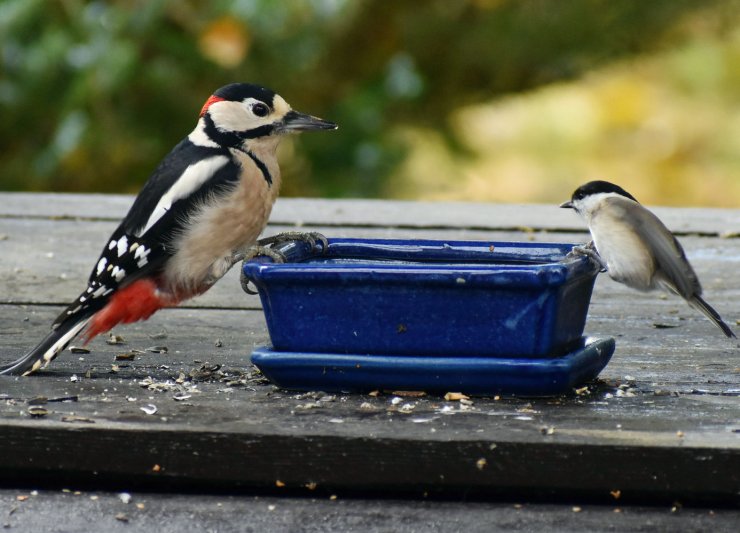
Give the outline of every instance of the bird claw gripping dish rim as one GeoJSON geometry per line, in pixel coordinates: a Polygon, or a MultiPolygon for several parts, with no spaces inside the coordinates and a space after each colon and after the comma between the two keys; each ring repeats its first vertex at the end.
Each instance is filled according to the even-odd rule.
{"type": "Polygon", "coordinates": [[[353,390],[372,388],[379,372],[387,378],[407,367],[416,368],[417,383],[431,390],[469,383],[471,392],[507,393],[491,380],[492,373],[530,375],[527,386],[512,387],[508,392],[536,394],[540,382],[542,394],[553,394],[553,380],[567,388],[576,377],[581,381],[595,377],[608,361],[614,348],[613,340],[585,342],[582,335],[598,265],[586,257],[568,256],[573,244],[411,240],[331,239],[327,250],[313,253],[307,244],[295,241],[279,248],[289,262],[276,264],[261,256],[243,264],[243,275],[258,287],[273,348],[255,351],[253,361],[280,384],[280,374],[302,361],[301,368],[343,368],[355,353],[355,368],[368,370],[343,384],[340,375],[349,376],[345,369],[320,387],[308,377],[304,387],[290,375],[289,388],[326,388],[353,390]],[[444,365],[453,365],[458,370],[448,373],[465,379],[428,379],[433,374],[445,375],[444,365]],[[477,371],[484,383],[472,383],[477,371]]]}

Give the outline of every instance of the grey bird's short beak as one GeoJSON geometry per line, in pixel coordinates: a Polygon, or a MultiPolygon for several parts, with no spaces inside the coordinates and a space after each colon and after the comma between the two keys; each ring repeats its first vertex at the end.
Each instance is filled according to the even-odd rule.
{"type": "Polygon", "coordinates": [[[559,205],[560,208],[574,208],[574,207],[571,201],[567,201],[559,205]]]}
{"type": "Polygon", "coordinates": [[[280,133],[284,133],[314,130],[331,130],[339,128],[337,124],[306,114],[292,110],[287,113],[278,129],[280,133]]]}

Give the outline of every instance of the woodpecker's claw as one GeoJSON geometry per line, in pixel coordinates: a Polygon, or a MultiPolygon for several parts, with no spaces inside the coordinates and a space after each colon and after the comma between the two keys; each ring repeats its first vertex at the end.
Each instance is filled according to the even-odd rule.
{"type": "Polygon", "coordinates": [[[311,252],[315,252],[326,253],[328,246],[328,240],[323,234],[316,232],[287,231],[279,233],[275,235],[258,240],[257,243],[260,246],[270,246],[274,247],[275,245],[293,241],[299,241],[306,242],[311,248],[311,252]],[[320,242],[321,246],[320,248],[316,245],[320,242]]]}
{"type": "MultiPolygon", "coordinates": [[[[235,254],[234,257],[235,262],[241,261],[245,262],[259,256],[265,256],[271,258],[274,263],[285,263],[286,259],[285,255],[278,251],[266,246],[262,245],[258,244],[247,249],[246,251],[235,254]]],[[[258,291],[251,288],[250,285],[251,281],[245,275],[242,268],[240,275],[240,283],[244,291],[248,294],[258,294],[258,291]]]]}
{"type": "Polygon", "coordinates": [[[607,272],[607,266],[599,254],[595,247],[593,240],[582,246],[574,246],[571,251],[567,255],[566,257],[581,256],[585,256],[596,262],[599,266],[601,272],[607,272]]]}
{"type": "MultiPolygon", "coordinates": [[[[311,252],[320,253],[326,253],[328,246],[328,240],[323,234],[316,232],[307,232],[289,231],[279,233],[270,237],[259,239],[255,246],[249,248],[245,251],[234,254],[233,259],[234,264],[240,261],[246,262],[253,258],[261,255],[266,256],[272,259],[274,263],[285,263],[287,260],[284,254],[278,250],[274,249],[275,245],[296,241],[306,242],[311,247],[311,252]]],[[[251,281],[244,274],[242,269],[240,276],[240,283],[244,291],[248,294],[258,294],[258,291],[252,288],[251,281]]]]}
{"type": "Polygon", "coordinates": [[[246,294],[254,295],[258,294],[258,290],[252,289],[250,285],[251,281],[249,278],[247,278],[242,270],[240,273],[240,283],[243,290],[246,294]]]}

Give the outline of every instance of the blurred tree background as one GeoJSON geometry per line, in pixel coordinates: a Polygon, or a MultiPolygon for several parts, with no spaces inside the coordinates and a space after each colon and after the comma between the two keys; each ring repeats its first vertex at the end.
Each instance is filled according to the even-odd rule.
{"type": "Polygon", "coordinates": [[[84,2],[80,0],[0,0],[0,186],[6,190],[136,192],[165,153],[194,127],[201,104],[215,88],[233,81],[249,81],[274,88],[297,109],[340,122],[338,133],[296,137],[282,144],[283,195],[307,196],[560,202],[580,183],[599,176],[620,183],[647,204],[740,206],[740,0],[456,0],[295,0],[284,2],[265,0],[129,0],[84,2]]]}

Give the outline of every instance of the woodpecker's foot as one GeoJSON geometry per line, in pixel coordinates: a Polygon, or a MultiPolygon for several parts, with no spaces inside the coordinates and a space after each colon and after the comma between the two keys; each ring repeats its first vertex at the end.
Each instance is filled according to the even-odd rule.
{"type": "MultiPolygon", "coordinates": [[[[271,258],[274,263],[286,263],[286,258],[282,253],[269,247],[260,245],[249,247],[246,251],[234,253],[234,258],[235,262],[242,261],[246,262],[255,257],[264,256],[271,258]]],[[[240,283],[244,291],[248,294],[258,294],[257,290],[251,288],[250,284],[251,282],[244,274],[243,268],[240,272],[240,283]]]]}
{"type": "Polygon", "coordinates": [[[246,294],[254,295],[258,294],[258,290],[252,288],[251,280],[247,278],[242,270],[240,273],[240,283],[243,290],[246,294]]]}
{"type": "Polygon", "coordinates": [[[305,242],[311,246],[311,252],[318,252],[325,253],[328,248],[328,240],[323,234],[316,232],[287,231],[279,233],[275,235],[258,240],[257,243],[260,246],[273,246],[284,243],[294,241],[300,241],[305,242]],[[321,246],[318,246],[319,242],[321,246]]]}
{"type": "Polygon", "coordinates": [[[596,262],[599,266],[601,272],[607,272],[607,266],[599,254],[595,247],[593,240],[588,243],[582,246],[574,246],[567,256],[585,256],[596,262]]]}

